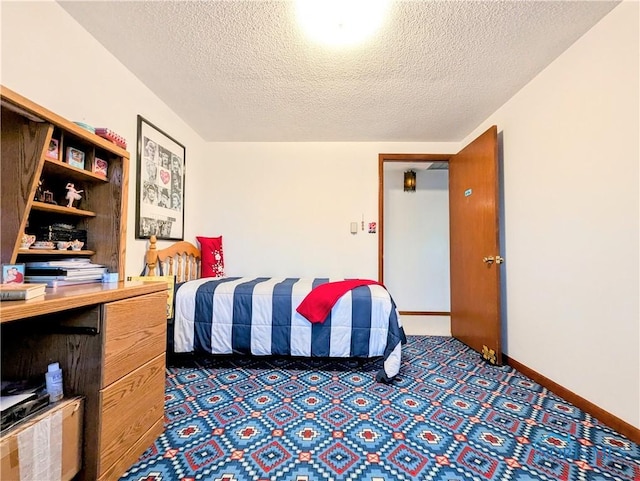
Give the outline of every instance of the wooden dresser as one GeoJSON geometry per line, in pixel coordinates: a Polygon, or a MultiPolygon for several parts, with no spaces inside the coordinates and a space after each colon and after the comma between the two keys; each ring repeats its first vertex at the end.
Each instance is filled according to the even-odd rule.
{"type": "Polygon", "coordinates": [[[119,282],[114,284],[87,284],[48,290],[44,298],[27,301],[5,301],[0,304],[2,379],[20,379],[44,374],[50,362],[59,362],[63,372],[65,397],[84,396],[85,404],[82,434],[82,468],[77,478],[88,480],[117,480],[127,468],[135,462],[163,431],[166,334],[166,283],[119,282]]]}

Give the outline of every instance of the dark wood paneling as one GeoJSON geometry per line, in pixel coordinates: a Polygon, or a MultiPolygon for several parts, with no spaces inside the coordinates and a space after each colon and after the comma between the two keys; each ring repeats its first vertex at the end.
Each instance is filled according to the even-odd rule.
{"type": "Polygon", "coordinates": [[[42,154],[44,146],[48,144],[53,128],[47,123],[33,122],[3,107],[1,121],[2,125],[0,142],[2,165],[2,173],[0,177],[0,189],[2,193],[0,200],[0,210],[2,217],[2,228],[0,232],[0,254],[2,263],[15,263],[19,241],[18,236],[24,231],[25,223],[25,213],[33,198],[42,169],[42,154]]]}

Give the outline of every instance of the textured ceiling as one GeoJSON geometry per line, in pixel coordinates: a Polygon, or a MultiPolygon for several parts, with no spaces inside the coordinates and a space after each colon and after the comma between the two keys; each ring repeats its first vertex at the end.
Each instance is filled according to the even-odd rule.
{"type": "Polygon", "coordinates": [[[387,22],[372,40],[352,49],[328,49],[311,43],[297,27],[294,3],[267,1],[66,1],[57,2],[175,112],[207,141],[460,141],[612,9],[618,1],[393,1],[387,22]]]}

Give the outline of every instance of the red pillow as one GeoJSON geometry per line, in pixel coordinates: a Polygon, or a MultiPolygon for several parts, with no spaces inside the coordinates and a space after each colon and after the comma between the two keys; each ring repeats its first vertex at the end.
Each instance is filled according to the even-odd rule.
{"type": "Polygon", "coordinates": [[[218,237],[203,237],[197,236],[196,238],[200,244],[201,258],[201,277],[224,277],[224,261],[222,245],[222,236],[218,237]]]}

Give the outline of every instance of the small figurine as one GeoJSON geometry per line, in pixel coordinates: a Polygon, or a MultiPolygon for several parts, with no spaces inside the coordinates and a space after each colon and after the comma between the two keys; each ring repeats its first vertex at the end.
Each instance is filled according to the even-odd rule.
{"type": "Polygon", "coordinates": [[[79,200],[83,197],[80,194],[84,191],[82,190],[76,190],[74,184],[72,183],[67,183],[66,187],[67,191],[66,198],[68,201],[67,207],[73,207],[73,204],[72,206],[74,200],[79,200]]]}
{"type": "Polygon", "coordinates": [[[23,249],[29,249],[32,244],[36,241],[36,239],[35,235],[29,235],[25,233],[25,234],[22,235],[21,240],[20,248],[23,249]]]}
{"type": "Polygon", "coordinates": [[[37,186],[35,195],[34,200],[42,202],[44,201],[43,186],[43,179],[40,179],[37,186]]]}

